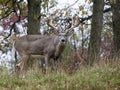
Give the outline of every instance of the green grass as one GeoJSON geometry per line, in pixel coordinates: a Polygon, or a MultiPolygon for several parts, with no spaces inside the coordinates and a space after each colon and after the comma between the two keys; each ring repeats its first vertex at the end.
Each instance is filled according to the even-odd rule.
{"type": "Polygon", "coordinates": [[[37,71],[31,70],[28,71],[27,74],[26,78],[24,79],[20,77],[21,78],[17,78],[14,76],[9,74],[9,72],[7,69],[3,68],[0,69],[0,90],[120,90],[120,67],[119,63],[115,63],[115,61],[113,64],[101,65],[95,65],[92,67],[87,66],[87,67],[84,66],[79,69],[76,73],[72,74],[71,75],[64,72],[64,70],[60,72],[61,71],[57,72],[50,73],[46,75],[45,75],[37,71]]]}

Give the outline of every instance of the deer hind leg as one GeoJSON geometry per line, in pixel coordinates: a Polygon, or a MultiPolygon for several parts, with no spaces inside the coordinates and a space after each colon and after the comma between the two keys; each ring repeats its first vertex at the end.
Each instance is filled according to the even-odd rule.
{"type": "Polygon", "coordinates": [[[50,70],[50,66],[49,68],[50,64],[49,61],[50,59],[48,55],[45,55],[45,73],[48,74],[50,70]]]}
{"type": "Polygon", "coordinates": [[[27,61],[29,57],[29,55],[22,55],[20,60],[18,64],[16,64],[16,73],[18,77],[20,73],[25,74],[26,71],[27,61]]]}

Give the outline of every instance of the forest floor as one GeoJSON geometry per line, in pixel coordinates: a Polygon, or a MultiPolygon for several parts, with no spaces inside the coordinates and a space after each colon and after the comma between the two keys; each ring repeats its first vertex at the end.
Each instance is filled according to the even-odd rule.
{"type": "Polygon", "coordinates": [[[0,90],[120,90],[120,61],[113,61],[115,62],[110,62],[106,64],[95,64],[95,65],[91,67],[87,66],[82,66],[75,72],[71,74],[67,73],[65,70],[61,70],[56,72],[52,72],[48,74],[43,74],[37,70],[29,70],[27,73],[26,78],[22,78],[22,76],[18,78],[13,75],[9,74],[9,71],[5,68],[1,67],[0,70],[0,90]]]}

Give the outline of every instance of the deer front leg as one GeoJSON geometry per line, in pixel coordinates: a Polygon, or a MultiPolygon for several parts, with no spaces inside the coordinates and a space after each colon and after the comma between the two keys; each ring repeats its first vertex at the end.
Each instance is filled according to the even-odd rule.
{"type": "Polygon", "coordinates": [[[49,70],[49,56],[47,55],[45,55],[45,73],[48,74],[49,70]]]}
{"type": "MultiPolygon", "coordinates": [[[[21,62],[19,62],[19,63],[15,65],[15,73],[16,77],[19,77],[20,72],[20,68],[21,62]]],[[[20,61],[21,61],[21,60],[20,59],[20,61]]]]}
{"type": "Polygon", "coordinates": [[[16,66],[16,72],[18,76],[19,76],[19,75],[22,71],[22,74],[25,74],[26,71],[27,61],[29,57],[29,55],[23,55],[22,57],[21,55],[21,60],[20,61],[16,66]]]}

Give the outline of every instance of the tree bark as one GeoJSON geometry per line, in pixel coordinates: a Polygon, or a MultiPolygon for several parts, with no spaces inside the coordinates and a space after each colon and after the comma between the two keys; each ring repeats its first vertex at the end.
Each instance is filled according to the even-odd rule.
{"type": "Polygon", "coordinates": [[[117,55],[115,56],[120,57],[120,0],[116,0],[116,2],[112,4],[112,9],[113,15],[112,20],[113,18],[113,33],[114,43],[115,49],[114,47],[115,52],[114,55],[117,55]]]}
{"type": "Polygon", "coordinates": [[[41,0],[28,0],[28,34],[38,34],[40,29],[40,19],[41,15],[40,17],[41,9],[41,0]]]}
{"type": "Polygon", "coordinates": [[[93,3],[93,13],[92,20],[91,29],[90,40],[88,49],[87,64],[92,65],[93,65],[94,62],[99,60],[100,54],[99,55],[100,50],[101,38],[101,34],[103,22],[103,14],[104,4],[104,0],[94,0],[93,3]]]}

